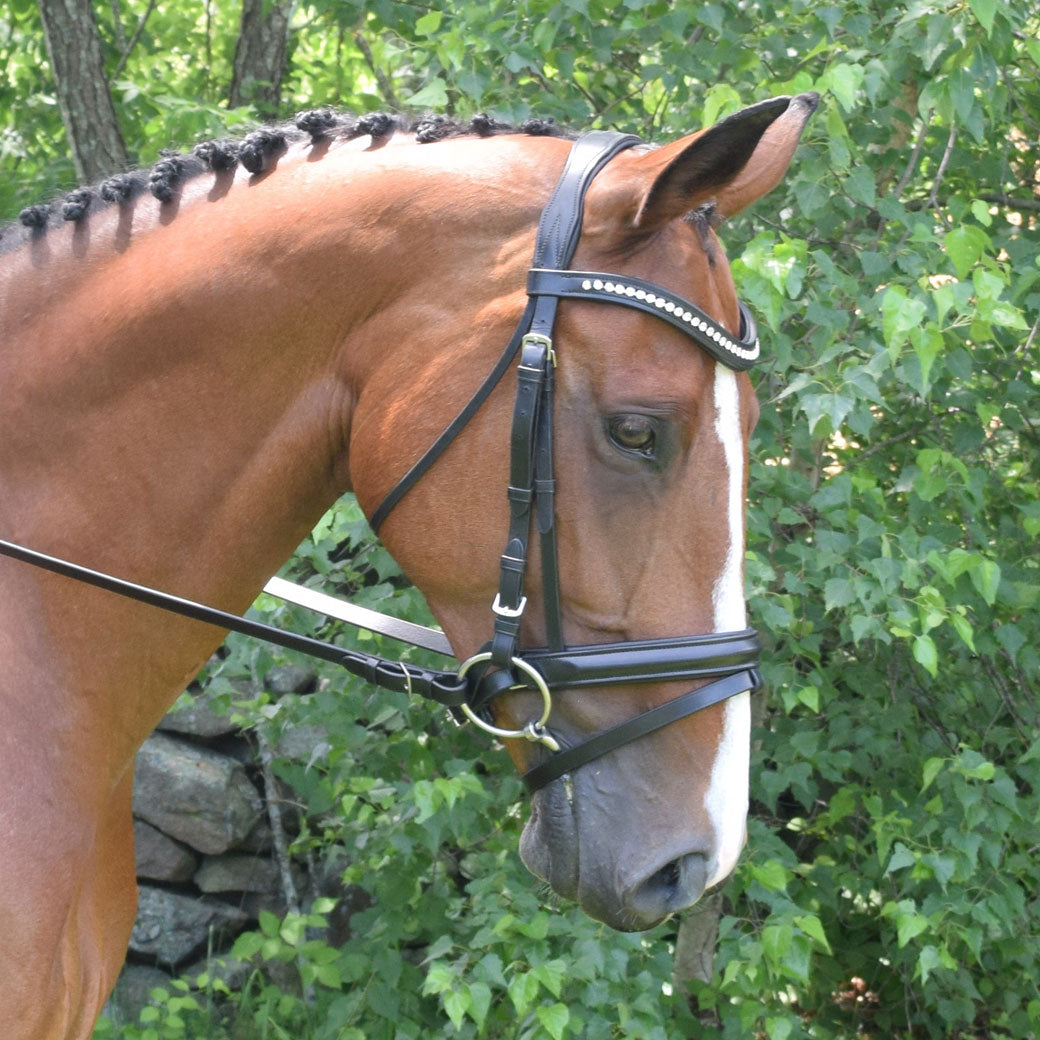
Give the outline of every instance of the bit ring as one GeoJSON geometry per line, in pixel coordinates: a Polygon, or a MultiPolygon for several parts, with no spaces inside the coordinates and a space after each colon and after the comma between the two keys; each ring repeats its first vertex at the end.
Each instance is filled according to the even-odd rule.
{"type": "MultiPolygon", "coordinates": [[[[488,723],[479,717],[468,704],[464,703],[459,706],[464,715],[472,722],[484,731],[501,738],[521,738],[540,743],[554,751],[560,751],[559,743],[544,729],[552,708],[551,694],[546,682],[539,672],[530,664],[518,657],[512,657],[512,664],[530,678],[541,695],[543,702],[543,710],[539,720],[530,722],[521,729],[504,729],[488,723]]],[[[464,678],[469,669],[475,665],[490,660],[492,656],[490,652],[482,652],[471,657],[460,666],[458,673],[459,680],[464,678]]]]}

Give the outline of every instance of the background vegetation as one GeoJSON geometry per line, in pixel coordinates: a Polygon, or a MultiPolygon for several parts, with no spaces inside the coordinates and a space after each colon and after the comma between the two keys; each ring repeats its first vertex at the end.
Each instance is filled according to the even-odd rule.
{"type": "MultiPolygon", "coordinates": [[[[663,140],[766,96],[815,88],[825,96],[785,185],[724,231],[742,294],[759,316],[769,359],[754,375],[765,408],[752,448],[748,572],[752,615],[766,637],[768,690],[756,739],[749,849],[724,895],[713,982],[673,985],[674,922],[644,936],[618,936],[547,900],[515,856],[524,803],[503,754],[430,710],[333,674],[311,697],[257,698],[236,708],[268,740],[290,720],[323,726],[325,744],[308,767],[275,763],[299,803],[295,856],[333,863],[369,907],[350,918],[350,936],[315,938],[331,906],[321,901],[240,940],[237,952],[284,960],[291,978],[257,974],[230,998],[214,976],[177,991],[134,1026],[100,1025],[98,1037],[545,1038],[817,1037],[1030,1038],[1040,1033],[1040,745],[1037,734],[1040,489],[1038,217],[1040,213],[1040,16],[1034,3],[997,0],[717,0],[698,4],[642,0],[460,0],[456,3],[235,0],[94,0],[103,67],[128,160],[148,163],[164,148],[321,103],[362,110],[430,108],[519,119],[535,111],[578,126],[610,126],[663,140]],[[276,70],[235,53],[251,16],[285,39],[276,70]]],[[[0,218],[77,182],[35,3],[9,0],[0,16],[0,218]]],[[[288,572],[417,618],[424,610],[347,500],[325,519],[288,572]]],[[[264,673],[277,659],[265,648],[238,644],[209,682],[264,673]]],[[[304,627],[292,611],[261,600],[258,611],[304,627]]]]}

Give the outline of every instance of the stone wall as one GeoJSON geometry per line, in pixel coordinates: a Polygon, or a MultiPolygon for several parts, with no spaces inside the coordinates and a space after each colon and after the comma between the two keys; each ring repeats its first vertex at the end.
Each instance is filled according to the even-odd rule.
{"type": "MultiPolygon", "coordinates": [[[[227,718],[214,712],[207,693],[193,688],[191,703],[168,714],[137,754],[133,803],[137,879],[139,888],[138,913],[130,941],[127,962],[106,1013],[119,1021],[134,1021],[150,990],[179,974],[202,970],[211,956],[229,949],[237,933],[254,925],[262,908],[282,915],[296,898],[297,882],[313,894],[320,879],[300,876],[300,866],[288,862],[278,813],[272,814],[268,795],[275,782],[255,741],[235,728],[227,718]]],[[[272,694],[305,693],[315,688],[316,674],[301,667],[273,668],[263,684],[272,694]]],[[[307,733],[288,739],[308,758],[319,734],[307,733]]]]}

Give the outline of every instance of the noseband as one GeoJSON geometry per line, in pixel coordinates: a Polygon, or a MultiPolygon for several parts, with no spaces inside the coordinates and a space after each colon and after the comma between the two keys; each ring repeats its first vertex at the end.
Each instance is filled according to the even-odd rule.
{"type": "Polygon", "coordinates": [[[739,337],[735,338],[690,301],[653,283],[626,276],[568,270],[580,237],[585,194],[592,180],[614,156],[641,142],[637,137],[596,130],[581,137],[572,148],[560,178],[540,220],[528,286],[529,303],[501,358],[461,413],[383,500],[370,520],[377,532],[395,505],[428,470],[471,419],[519,353],[518,383],[510,436],[509,529],[501,563],[499,588],[492,605],[492,640],[460,667],[458,675],[467,682],[465,700],[457,706],[467,718],[499,737],[523,737],[543,744],[555,753],[523,776],[532,792],[615,748],[762,683],[757,667],[760,646],[754,630],[662,639],[566,647],[563,637],[554,502],[556,487],[553,469],[553,385],[557,356],[552,337],[559,299],[569,298],[619,304],[649,313],[680,330],[720,362],[735,370],[748,370],[760,356],[755,321],[741,302],[739,337]],[[564,750],[548,726],[553,691],[588,686],[705,679],[711,682],[564,750]],[[547,649],[519,649],[519,634],[527,602],[523,592],[531,531],[538,529],[547,649]],[[503,730],[490,724],[489,704],[496,696],[520,689],[536,689],[544,700],[541,716],[520,730],[503,730]]]}
{"type": "MultiPolygon", "coordinates": [[[[584,197],[593,178],[618,153],[641,142],[637,137],[593,130],[576,141],[539,224],[525,313],[498,362],[462,411],[378,506],[369,523],[376,532],[394,507],[453,442],[519,356],[517,391],[510,438],[509,527],[493,611],[492,639],[455,672],[434,670],[362,653],[289,632],[0,540],[0,554],[196,620],[204,621],[337,664],[372,684],[431,698],[498,736],[526,738],[544,745],[553,753],[522,777],[532,792],[614,749],[723,700],[760,686],[758,637],[754,630],[568,647],[564,642],[556,545],[553,458],[553,386],[557,355],[552,338],[559,299],[581,299],[622,305],[651,314],[678,329],[725,366],[738,371],[750,368],[760,355],[754,320],[741,302],[739,336],[734,337],[692,303],[655,284],[627,276],[568,270],[581,232],[584,197]],[[549,725],[553,691],[634,683],[704,680],[705,684],[571,747],[549,725]],[[539,538],[547,648],[525,649],[517,645],[527,601],[523,591],[531,532],[536,527],[539,538]],[[541,716],[520,730],[503,730],[491,725],[489,707],[494,698],[516,690],[535,690],[543,699],[541,716]]],[[[337,618],[444,654],[448,649],[442,634],[366,611],[273,578],[266,591],[337,618]]]]}

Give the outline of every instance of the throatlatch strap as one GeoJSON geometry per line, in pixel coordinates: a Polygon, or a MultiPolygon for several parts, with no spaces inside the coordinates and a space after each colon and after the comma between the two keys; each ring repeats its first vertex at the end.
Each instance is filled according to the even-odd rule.
{"type": "MultiPolygon", "coordinates": [[[[584,196],[590,182],[606,163],[621,151],[641,142],[638,137],[606,131],[594,131],[585,135],[574,144],[567,158],[563,172],[541,217],[536,240],[534,267],[563,266],[570,261],[580,235],[584,196]]],[[[551,298],[531,299],[506,349],[492,371],[467,404],[440,436],[389,492],[368,521],[376,534],[394,507],[432,466],[459,434],[501,380],[515,356],[523,335],[531,330],[550,337],[556,310],[556,300],[551,298]]]]}
{"type": "Polygon", "coordinates": [[[437,439],[388,493],[369,519],[369,525],[376,534],[391,511],[445,451],[477,412],[509,369],[521,344],[522,330],[535,313],[537,301],[529,300],[522,320],[493,369],[474,393],[472,397],[437,439]]]}

